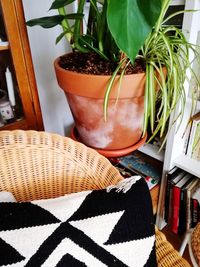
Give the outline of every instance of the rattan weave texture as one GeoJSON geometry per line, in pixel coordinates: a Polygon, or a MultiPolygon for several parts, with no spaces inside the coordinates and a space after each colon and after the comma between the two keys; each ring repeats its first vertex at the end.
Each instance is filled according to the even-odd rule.
{"type": "Polygon", "coordinates": [[[156,251],[158,267],[191,267],[191,265],[183,258],[180,255],[174,248],[167,240],[165,235],[160,231],[156,228],[156,251]]]}
{"type": "MultiPolygon", "coordinates": [[[[94,150],[80,143],[76,142],[69,138],[50,133],[33,131],[14,130],[16,131],[0,131],[0,191],[7,191],[12,192],[18,201],[23,201],[57,197],[69,193],[85,190],[106,188],[108,185],[117,183],[119,180],[123,179],[119,173],[110,163],[107,159],[99,154],[94,150]]],[[[156,229],[156,250],[158,267],[188,267],[190,266],[169,243],[161,232],[156,229]]]]}
{"type": "Polygon", "coordinates": [[[191,236],[191,244],[193,253],[196,260],[199,266],[200,266],[200,223],[198,223],[195,228],[191,236]]]}
{"type": "Polygon", "coordinates": [[[65,138],[55,134],[51,134],[43,132],[17,130],[12,132],[6,131],[2,131],[0,135],[0,190],[6,190],[12,192],[18,201],[23,201],[55,197],[70,193],[84,190],[105,188],[109,184],[118,182],[122,178],[117,170],[111,165],[107,159],[99,155],[96,151],[86,147],[80,143],[74,141],[69,138],[65,138]]]}

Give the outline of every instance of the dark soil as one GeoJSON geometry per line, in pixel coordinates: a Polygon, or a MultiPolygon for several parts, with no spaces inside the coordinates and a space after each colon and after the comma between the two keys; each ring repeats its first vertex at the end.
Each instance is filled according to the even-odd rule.
{"type": "MultiPolygon", "coordinates": [[[[63,68],[67,70],[68,70],[85,74],[104,75],[112,75],[117,66],[117,64],[111,61],[106,60],[101,58],[98,54],[92,52],[90,53],[86,53],[74,52],[76,53],[71,53],[60,57],[59,65],[63,68]]],[[[128,74],[139,73],[144,72],[145,68],[143,63],[141,61],[137,60],[136,59],[134,66],[130,63],[125,73],[128,74]]]]}

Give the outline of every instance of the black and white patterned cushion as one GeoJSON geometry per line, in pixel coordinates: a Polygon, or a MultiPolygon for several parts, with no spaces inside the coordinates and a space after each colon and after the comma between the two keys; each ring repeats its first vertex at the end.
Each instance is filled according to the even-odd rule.
{"type": "Polygon", "coordinates": [[[145,181],[141,178],[125,193],[112,190],[108,193],[106,190],[92,191],[87,191],[64,196],[54,199],[35,201],[23,203],[0,203],[0,266],[5,266],[20,267],[25,266],[38,267],[85,266],[94,267],[109,266],[152,267],[156,266],[154,225],[150,195],[145,181]]]}

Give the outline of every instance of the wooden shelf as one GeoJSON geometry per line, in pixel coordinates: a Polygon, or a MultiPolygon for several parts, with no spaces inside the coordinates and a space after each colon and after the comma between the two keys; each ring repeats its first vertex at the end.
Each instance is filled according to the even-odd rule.
{"type": "Polygon", "coordinates": [[[12,123],[7,124],[1,127],[0,126],[0,130],[8,130],[21,129],[25,130],[29,128],[28,127],[26,120],[23,118],[20,120],[16,121],[12,123]]]}
{"type": "MultiPolygon", "coordinates": [[[[5,31],[5,36],[3,40],[0,40],[0,56],[1,58],[0,63],[2,67],[0,69],[0,78],[5,77],[5,67],[9,67],[12,75],[13,89],[15,91],[16,101],[16,105],[20,111],[20,115],[23,109],[24,118],[23,118],[12,123],[9,123],[0,128],[0,130],[26,129],[43,130],[43,124],[42,117],[34,72],[31,55],[24,14],[22,0],[1,0],[0,2],[2,19],[0,25],[5,31]],[[9,51],[9,56],[8,53],[5,51],[9,51]]],[[[5,89],[7,85],[7,82],[3,80],[3,84],[2,88],[5,89]]]]}
{"type": "Polygon", "coordinates": [[[173,163],[178,167],[198,177],[200,177],[200,161],[198,161],[189,157],[185,155],[180,155],[180,156],[175,159],[174,159],[173,163]]]}
{"type": "Polygon", "coordinates": [[[7,45],[0,45],[0,51],[8,50],[9,48],[9,46],[7,45]]]}

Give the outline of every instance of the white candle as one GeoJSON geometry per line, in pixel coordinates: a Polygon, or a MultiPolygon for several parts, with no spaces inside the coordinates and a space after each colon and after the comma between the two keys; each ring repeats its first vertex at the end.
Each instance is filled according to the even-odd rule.
{"type": "Polygon", "coordinates": [[[6,69],[6,74],[5,72],[6,78],[6,80],[8,92],[8,96],[11,106],[15,106],[16,105],[15,98],[14,89],[12,77],[11,73],[8,67],[6,69]]]}

